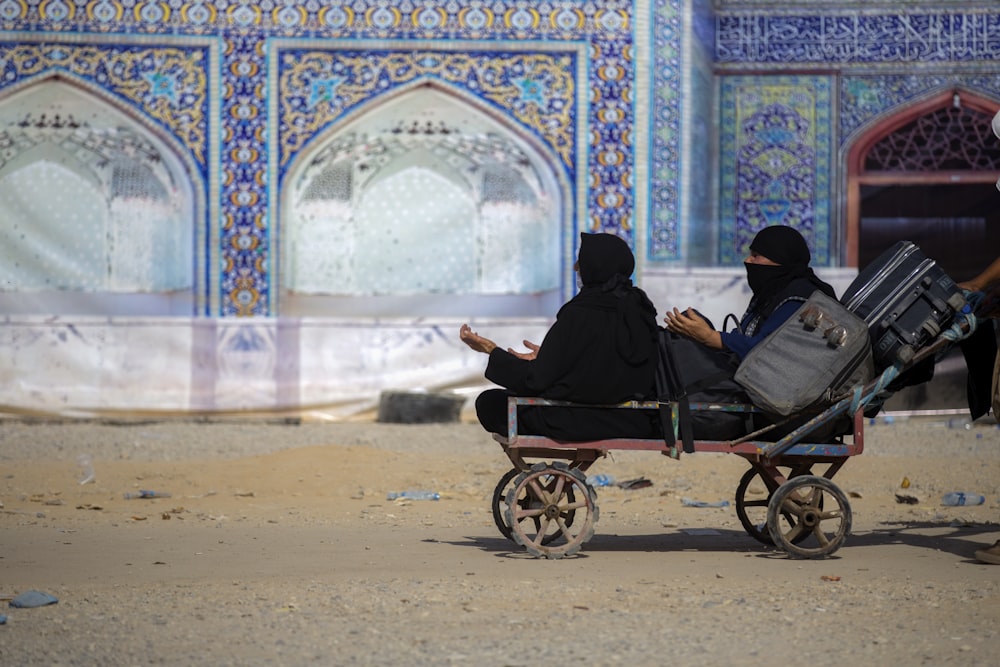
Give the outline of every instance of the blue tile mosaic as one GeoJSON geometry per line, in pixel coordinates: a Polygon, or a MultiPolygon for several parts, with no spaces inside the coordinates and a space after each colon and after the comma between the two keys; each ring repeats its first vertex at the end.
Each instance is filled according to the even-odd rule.
{"type": "Polygon", "coordinates": [[[830,177],[832,126],[830,115],[832,78],[827,76],[727,76],[721,83],[721,122],[720,263],[737,266],[747,255],[749,245],[757,231],[768,225],[785,224],[794,226],[804,235],[811,250],[814,265],[822,266],[830,263],[830,177]]]}

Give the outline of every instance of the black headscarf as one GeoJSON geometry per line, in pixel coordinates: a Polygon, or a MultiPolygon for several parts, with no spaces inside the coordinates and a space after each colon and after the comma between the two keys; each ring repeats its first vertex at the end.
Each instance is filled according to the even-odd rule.
{"type": "Polygon", "coordinates": [[[601,233],[597,234],[581,233],[578,260],[578,270],[584,287],[601,287],[606,283],[619,277],[628,281],[634,270],[635,264],[633,253],[626,242],[615,234],[601,233]]]}
{"type": "Polygon", "coordinates": [[[817,277],[810,265],[811,255],[804,237],[794,228],[782,225],[767,227],[759,231],[749,246],[751,250],[778,264],[774,266],[755,264],[745,264],[748,283],[754,295],[754,307],[760,317],[768,317],[784,300],[785,293],[796,281],[806,281],[811,289],[818,289],[832,297],[836,298],[832,287],[817,277]]]}
{"type": "Polygon", "coordinates": [[[619,356],[629,364],[645,363],[654,352],[658,328],[655,308],[643,290],[632,285],[630,277],[635,267],[634,255],[626,242],[615,234],[601,233],[581,233],[578,260],[578,269],[582,284],[580,292],[570,303],[606,309],[617,310],[620,325],[617,332],[616,347],[619,356]]]}

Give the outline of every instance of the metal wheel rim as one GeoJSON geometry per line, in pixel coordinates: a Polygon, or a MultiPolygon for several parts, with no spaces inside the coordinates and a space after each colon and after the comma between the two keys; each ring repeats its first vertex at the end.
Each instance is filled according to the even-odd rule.
{"type": "MultiPolygon", "coordinates": [[[[767,525],[768,507],[774,491],[769,488],[766,498],[758,500],[746,500],[746,492],[755,479],[759,479],[764,488],[768,487],[763,475],[755,468],[751,467],[743,475],[738,484],[735,495],[735,507],[737,515],[742,525],[749,536],[761,543],[770,546],[775,545],[767,525]]],[[[789,530],[794,524],[794,515],[788,512],[782,512],[782,517],[788,525],[789,530]]],[[[808,538],[808,534],[804,533],[795,538],[800,542],[808,538]]],[[[808,469],[798,474],[809,474],[808,469]]]]}
{"type": "Polygon", "coordinates": [[[819,558],[831,555],[841,547],[850,533],[852,514],[847,497],[831,480],[813,475],[804,475],[793,478],[781,485],[773,494],[768,507],[768,528],[774,543],[794,558],[819,558]],[[796,516],[796,525],[786,529],[781,523],[781,517],[786,511],[796,516]],[[804,533],[809,540],[797,540],[804,533]]]}
{"type": "Polygon", "coordinates": [[[501,534],[506,538],[513,541],[513,535],[510,526],[506,521],[505,511],[506,507],[506,498],[512,482],[520,472],[517,468],[512,468],[501,477],[494,490],[492,498],[492,512],[494,521],[501,534]]]}

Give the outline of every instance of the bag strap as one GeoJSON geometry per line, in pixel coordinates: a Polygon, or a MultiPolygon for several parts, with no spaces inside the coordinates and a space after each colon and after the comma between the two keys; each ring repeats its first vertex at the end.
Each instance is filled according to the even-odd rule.
{"type": "Polygon", "coordinates": [[[673,411],[669,403],[663,403],[664,400],[676,403],[679,430],[681,438],[683,452],[694,453],[693,429],[687,392],[683,384],[671,346],[662,338],[671,335],[662,329],[659,337],[659,346],[660,355],[657,372],[657,390],[660,403],[660,417],[665,441],[669,448],[676,447],[676,439],[673,428],[673,411]]]}
{"type": "Polygon", "coordinates": [[[713,386],[727,379],[732,379],[735,371],[735,368],[732,372],[723,370],[711,375],[705,377],[699,380],[689,384],[684,387],[685,392],[685,396],[696,393],[713,386]]]}
{"type": "Polygon", "coordinates": [[[683,451],[686,453],[694,453],[693,423],[691,416],[689,400],[686,393],[677,401],[678,409],[678,421],[683,451]]]}
{"type": "Polygon", "coordinates": [[[659,402],[659,415],[665,443],[668,449],[673,450],[676,445],[676,438],[674,433],[672,416],[673,412],[671,403],[659,402]]]}

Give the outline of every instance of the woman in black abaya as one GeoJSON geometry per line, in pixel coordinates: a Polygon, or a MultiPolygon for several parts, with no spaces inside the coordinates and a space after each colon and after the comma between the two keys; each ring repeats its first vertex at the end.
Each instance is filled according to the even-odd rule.
{"type": "MultiPolygon", "coordinates": [[[[744,262],[749,286],[753,295],[737,328],[727,332],[716,330],[692,308],[682,312],[675,308],[664,317],[669,331],[692,339],[714,350],[729,350],[742,360],[751,349],[793,316],[814,291],[819,290],[836,299],[834,288],[818,278],[810,266],[811,255],[805,240],[797,230],[788,226],[770,226],[759,231],[751,243],[748,255],[744,262]]],[[[764,440],[779,439],[806,420],[793,420],[761,435],[764,440]]],[[[816,429],[812,435],[821,439],[841,432],[850,425],[838,422],[823,430],[816,429]]],[[[773,422],[765,414],[754,414],[754,428],[772,426],[773,422]]],[[[695,437],[701,437],[696,422],[695,437]]]]}
{"type": "MultiPolygon", "coordinates": [[[[593,405],[612,405],[629,400],[642,400],[653,396],[658,355],[656,311],[644,292],[629,280],[634,268],[634,257],[626,242],[613,234],[581,234],[577,266],[582,284],[579,294],[563,305],[540,345],[524,342],[530,351],[525,354],[499,348],[493,341],[476,333],[466,323],[460,329],[460,339],[473,349],[489,355],[486,378],[503,388],[484,391],[476,400],[477,416],[486,431],[507,435],[507,397],[528,396],[593,405]]],[[[618,437],[659,437],[659,417],[656,411],[605,408],[527,407],[519,410],[518,433],[544,435],[563,440],[581,441],[618,437]]]]}

